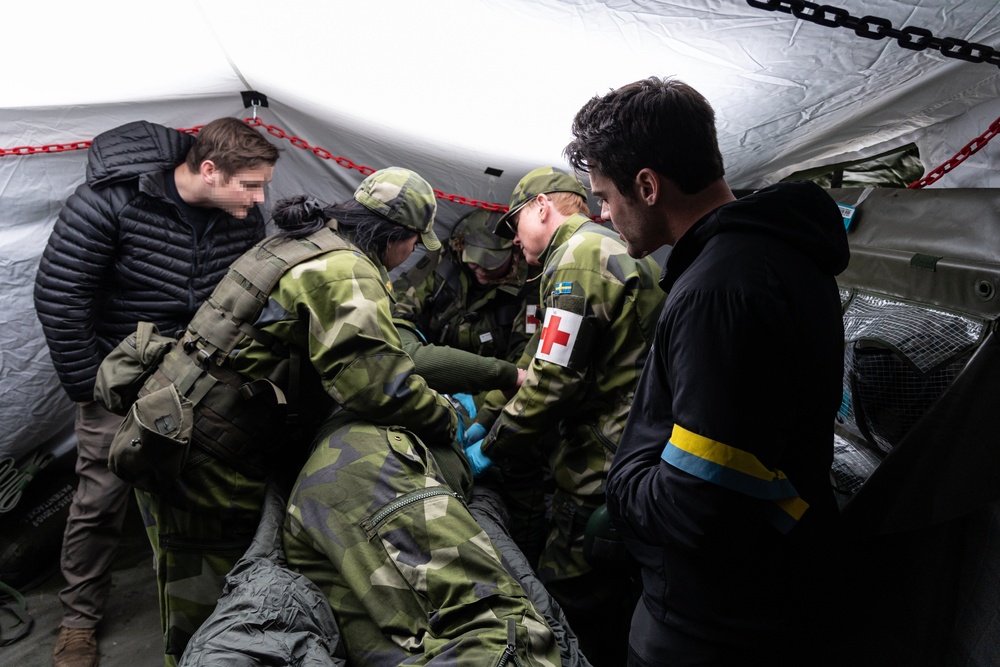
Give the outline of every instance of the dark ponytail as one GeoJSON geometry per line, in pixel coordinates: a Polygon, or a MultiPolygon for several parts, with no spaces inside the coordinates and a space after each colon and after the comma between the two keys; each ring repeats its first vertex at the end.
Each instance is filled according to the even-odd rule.
{"type": "Polygon", "coordinates": [[[283,199],[276,203],[272,218],[274,223],[281,231],[277,232],[274,236],[278,238],[302,238],[322,228],[330,217],[324,204],[315,198],[302,195],[298,195],[290,198],[283,199]]]}

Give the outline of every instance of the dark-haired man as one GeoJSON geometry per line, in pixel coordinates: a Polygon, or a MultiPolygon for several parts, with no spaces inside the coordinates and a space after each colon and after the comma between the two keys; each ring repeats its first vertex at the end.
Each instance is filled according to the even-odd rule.
{"type": "Polygon", "coordinates": [[[633,257],[642,257],[663,246],[672,246],[660,283],[668,296],[607,484],[609,514],[642,568],[644,591],[633,617],[629,661],[632,667],[698,665],[822,665],[831,648],[819,639],[832,576],[830,568],[839,516],[828,478],[832,459],[834,417],[841,401],[843,331],[836,275],[846,267],[850,251],[837,205],[819,186],[804,182],[774,185],[737,201],[726,183],[710,104],[697,91],[680,81],[649,78],[591,99],[576,115],[566,155],[575,169],[588,172],[604,218],[614,223],[633,257]]]}
{"type": "Polygon", "coordinates": [[[61,565],[67,585],[60,594],[65,610],[53,657],[55,667],[94,667],[99,661],[95,630],[103,615],[111,583],[111,565],[118,547],[131,488],[107,469],[110,442],[122,419],[95,402],[93,393],[97,370],[105,355],[143,321],[154,322],[165,336],[182,332],[195,311],[227,271],[230,263],[262,237],[264,228],[260,210],[279,152],[257,131],[236,118],[220,118],[205,125],[196,137],[152,123],[138,120],[96,136],[89,151],[86,180],[65,203],[46,246],[36,278],[35,305],[61,386],[78,405],[76,422],[78,483],[64,537],[61,565]]]}

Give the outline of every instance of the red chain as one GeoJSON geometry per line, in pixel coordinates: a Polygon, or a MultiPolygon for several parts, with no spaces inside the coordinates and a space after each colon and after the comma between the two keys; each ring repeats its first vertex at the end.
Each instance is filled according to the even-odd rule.
{"type": "MultiPolygon", "coordinates": [[[[22,156],[31,155],[39,153],[54,153],[78,150],[87,150],[91,145],[92,141],[79,141],[77,142],[62,144],[52,144],[40,146],[24,146],[7,149],[0,148],[0,157],[11,155],[22,156]]],[[[196,135],[205,125],[201,125],[191,128],[181,128],[178,131],[188,134],[196,135]]]]}
{"type": "MultiPolygon", "coordinates": [[[[259,117],[243,119],[251,127],[262,127],[272,136],[289,141],[293,146],[310,151],[321,159],[332,160],[342,167],[355,170],[366,176],[375,172],[375,168],[357,164],[348,158],[334,155],[328,150],[324,148],[311,146],[307,141],[297,136],[290,135],[277,126],[265,124],[259,117]]],[[[0,157],[11,155],[25,156],[40,153],[49,153],[88,149],[91,144],[90,140],[64,144],[53,144],[41,146],[23,146],[10,149],[0,149],[0,157]]],[[[445,193],[439,190],[433,190],[437,198],[460,204],[484,209],[490,211],[507,212],[508,206],[469,198],[461,195],[445,193]]],[[[200,125],[190,128],[182,128],[178,130],[195,136],[205,125],[200,125]]]]}
{"type": "MultiPolygon", "coordinates": [[[[311,146],[307,141],[297,136],[289,135],[282,129],[273,125],[266,124],[259,118],[245,118],[245,122],[251,126],[264,128],[272,136],[289,141],[292,145],[304,150],[308,150],[321,159],[332,160],[342,167],[356,170],[366,176],[373,173],[377,170],[369,166],[357,164],[348,158],[334,155],[328,150],[324,148],[311,146]]],[[[472,199],[461,195],[445,193],[439,190],[434,190],[435,196],[441,199],[464,205],[480,208],[490,211],[497,211],[506,212],[509,207],[499,204],[472,199]]]]}
{"type": "Polygon", "coordinates": [[[333,155],[329,150],[319,147],[313,147],[305,140],[297,136],[289,135],[282,129],[276,126],[266,124],[258,117],[244,119],[247,124],[254,127],[263,127],[270,134],[280,139],[285,139],[298,148],[311,151],[320,159],[333,160],[342,167],[356,170],[366,176],[375,172],[375,168],[357,164],[345,157],[333,155]]]}
{"type": "Polygon", "coordinates": [[[908,185],[908,189],[919,189],[935,182],[962,162],[985,146],[990,140],[1000,132],[1000,117],[998,117],[982,135],[973,140],[947,161],[920,179],[908,185]]]}
{"type": "Polygon", "coordinates": [[[21,156],[39,153],[54,153],[67,151],[88,149],[91,144],[91,141],[81,141],[65,144],[54,144],[39,146],[22,146],[9,149],[4,149],[0,148],[0,157],[11,155],[21,156]]]}
{"type": "MultiPolygon", "coordinates": [[[[960,150],[955,156],[920,179],[908,185],[910,189],[922,188],[935,182],[969,157],[977,152],[1000,132],[1000,117],[998,117],[983,134],[972,141],[960,150]]],[[[376,171],[371,167],[357,164],[344,156],[335,156],[327,149],[312,146],[305,140],[294,135],[290,136],[282,129],[272,125],[265,124],[258,118],[245,118],[245,122],[251,126],[265,128],[270,135],[287,140],[298,148],[312,151],[318,158],[332,160],[342,167],[356,170],[367,176],[376,171]]],[[[9,149],[0,148],[0,157],[9,156],[23,156],[41,153],[54,153],[77,150],[84,150],[90,147],[91,141],[79,141],[65,144],[51,144],[40,146],[22,146],[9,149]]],[[[508,207],[504,205],[467,198],[461,195],[445,193],[439,190],[434,190],[436,198],[491,211],[507,212],[508,207]]],[[[205,125],[201,125],[190,128],[182,128],[178,130],[188,134],[196,135],[205,125]]]]}

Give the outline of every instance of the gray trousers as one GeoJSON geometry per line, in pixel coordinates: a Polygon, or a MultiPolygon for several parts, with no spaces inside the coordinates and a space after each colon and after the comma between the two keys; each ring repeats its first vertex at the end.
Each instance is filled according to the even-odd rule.
{"type": "Polygon", "coordinates": [[[58,594],[64,606],[62,626],[73,628],[95,628],[102,618],[111,586],[111,567],[119,545],[131,487],[110,471],[107,462],[110,444],[123,418],[107,411],[98,402],[91,401],[78,404],[75,428],[78,451],[76,469],[78,484],[69,512],[61,555],[61,571],[68,585],[58,594]]]}

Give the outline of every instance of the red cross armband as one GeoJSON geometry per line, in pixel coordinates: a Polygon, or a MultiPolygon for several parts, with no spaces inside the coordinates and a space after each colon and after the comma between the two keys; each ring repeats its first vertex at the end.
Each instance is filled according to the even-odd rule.
{"type": "Polygon", "coordinates": [[[544,317],[535,358],[577,371],[586,369],[590,361],[590,353],[595,339],[593,323],[585,315],[586,297],[570,294],[552,294],[546,300],[544,317]]]}

